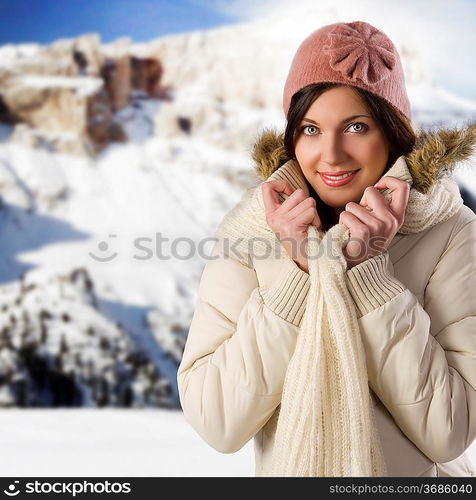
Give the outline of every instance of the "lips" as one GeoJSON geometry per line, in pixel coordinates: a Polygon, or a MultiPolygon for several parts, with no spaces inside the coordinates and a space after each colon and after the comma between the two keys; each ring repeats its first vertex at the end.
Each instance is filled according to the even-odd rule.
{"type": "Polygon", "coordinates": [[[317,172],[320,174],[321,178],[325,184],[331,187],[336,187],[344,185],[352,181],[360,170],[358,169],[354,171],[327,172],[317,172]],[[344,176],[338,179],[330,177],[332,176],[344,176]]]}
{"type": "Polygon", "coordinates": [[[354,172],[361,169],[357,169],[355,170],[338,171],[334,172],[333,171],[325,172],[319,172],[319,173],[330,176],[337,176],[354,172]]]}

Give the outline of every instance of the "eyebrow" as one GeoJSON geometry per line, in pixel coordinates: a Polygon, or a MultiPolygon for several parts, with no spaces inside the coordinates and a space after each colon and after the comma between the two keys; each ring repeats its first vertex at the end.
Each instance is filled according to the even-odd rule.
{"type": "MultiPolygon", "coordinates": [[[[343,124],[356,118],[360,117],[364,117],[371,118],[370,116],[362,114],[357,114],[359,115],[353,115],[341,121],[341,124],[343,124]]],[[[319,123],[309,118],[306,117],[302,119],[302,121],[306,121],[319,125],[319,123]]]]}

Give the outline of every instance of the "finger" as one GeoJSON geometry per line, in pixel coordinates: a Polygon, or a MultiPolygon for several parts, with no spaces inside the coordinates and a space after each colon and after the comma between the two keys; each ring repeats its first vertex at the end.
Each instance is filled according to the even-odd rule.
{"type": "Polygon", "coordinates": [[[277,180],[265,182],[262,185],[262,192],[264,205],[267,212],[271,212],[275,210],[280,207],[279,193],[284,193],[290,196],[294,190],[289,181],[282,179],[277,180]]]}
{"type": "Polygon", "coordinates": [[[394,215],[389,203],[383,195],[378,189],[373,186],[367,187],[362,198],[360,204],[367,209],[367,213],[372,212],[378,218],[384,217],[385,213],[389,211],[394,215]]]}
{"type": "Polygon", "coordinates": [[[377,221],[378,217],[374,216],[368,209],[354,202],[348,202],[345,207],[345,211],[349,212],[356,216],[361,222],[371,227],[373,227],[377,221]]]}
{"type": "Polygon", "coordinates": [[[339,217],[339,223],[343,224],[355,233],[361,233],[368,232],[368,228],[366,224],[361,221],[356,215],[350,212],[342,211],[339,217]]]}
{"type": "MultiPolygon", "coordinates": [[[[300,201],[298,199],[294,207],[287,212],[288,218],[293,219],[301,213],[306,209],[310,207],[314,207],[315,209],[316,204],[312,197],[304,197],[304,199],[300,201]]],[[[291,197],[290,197],[285,201],[287,202],[291,197]]],[[[283,205],[284,207],[284,202],[283,205]]]]}
{"type": "Polygon", "coordinates": [[[313,215],[312,219],[308,221],[308,224],[311,224],[320,229],[322,229],[322,223],[318,213],[316,209],[316,203],[313,197],[307,197],[296,205],[293,209],[288,212],[288,217],[292,220],[296,219],[301,214],[310,207],[313,209],[313,215]]]}
{"type": "Polygon", "coordinates": [[[318,229],[322,229],[322,224],[315,208],[313,207],[307,207],[296,217],[293,220],[294,223],[307,229],[307,226],[312,225],[318,229]]]}
{"type": "Polygon", "coordinates": [[[408,202],[410,190],[410,186],[407,181],[391,176],[384,176],[373,186],[379,189],[388,189],[392,190],[391,195],[390,207],[395,215],[401,220],[403,220],[408,202]]]}
{"type": "Polygon", "coordinates": [[[280,206],[280,211],[283,213],[290,212],[300,205],[304,201],[306,200],[306,194],[303,189],[299,188],[294,191],[280,206]]]}
{"type": "Polygon", "coordinates": [[[317,212],[317,210],[314,215],[314,217],[311,223],[312,225],[320,230],[322,230],[322,222],[317,212]]]}
{"type": "Polygon", "coordinates": [[[317,211],[314,206],[306,208],[294,218],[292,220],[297,223],[300,224],[312,225],[318,229],[322,230],[322,222],[319,216],[317,211]]]}

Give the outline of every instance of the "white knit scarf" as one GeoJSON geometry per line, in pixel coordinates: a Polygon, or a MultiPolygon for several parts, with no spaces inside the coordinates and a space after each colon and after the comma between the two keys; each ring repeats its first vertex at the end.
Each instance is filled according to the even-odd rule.
{"type": "MultiPolygon", "coordinates": [[[[361,338],[355,306],[346,285],[347,264],[342,251],[351,235],[348,228],[342,224],[336,224],[325,233],[316,230],[315,226],[309,226],[308,260],[310,284],[305,310],[293,355],[289,363],[285,377],[272,456],[272,476],[335,477],[355,477],[386,476],[386,466],[380,443],[369,389],[364,347],[361,338]]],[[[274,247],[276,258],[289,258],[266,221],[261,184],[247,190],[238,204],[225,215],[216,232],[218,239],[232,244],[235,258],[238,250],[244,264],[249,265],[256,256],[274,247]]],[[[429,193],[425,195],[411,188],[403,225],[398,232],[405,234],[419,232],[447,219],[456,213],[463,203],[457,183],[447,175],[434,183],[429,193]]],[[[267,180],[288,179],[295,188],[302,188],[309,194],[305,179],[297,162],[290,160],[277,169],[267,180]]],[[[405,179],[412,187],[413,180],[404,157],[402,155],[384,175],[405,179]]],[[[388,201],[391,190],[380,191],[388,201]]],[[[280,194],[281,201],[287,196],[280,194]]]]}

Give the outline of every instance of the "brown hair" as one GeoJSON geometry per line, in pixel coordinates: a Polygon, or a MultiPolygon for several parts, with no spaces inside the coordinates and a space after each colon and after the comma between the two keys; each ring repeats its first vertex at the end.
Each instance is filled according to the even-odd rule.
{"type": "MultiPolygon", "coordinates": [[[[284,136],[284,146],[287,156],[291,159],[296,159],[295,152],[295,140],[298,126],[311,105],[318,97],[331,88],[345,86],[349,87],[360,96],[367,106],[371,115],[381,129],[389,144],[389,157],[384,172],[388,171],[399,156],[408,154],[414,149],[417,139],[410,122],[401,112],[383,98],[361,88],[340,83],[324,82],[308,85],[294,94],[291,99],[284,136]]],[[[325,230],[329,229],[332,224],[330,207],[320,200],[311,185],[307,183],[311,193],[318,203],[318,211],[325,230]]]]}

